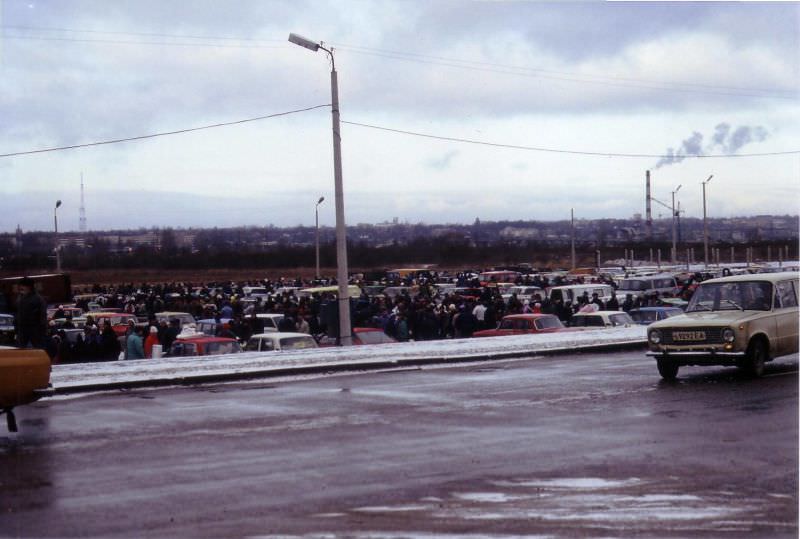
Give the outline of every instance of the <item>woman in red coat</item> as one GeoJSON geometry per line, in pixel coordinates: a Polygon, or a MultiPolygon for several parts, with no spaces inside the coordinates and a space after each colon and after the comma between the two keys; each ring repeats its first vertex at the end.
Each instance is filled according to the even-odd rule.
{"type": "Polygon", "coordinates": [[[153,345],[160,344],[158,337],[158,332],[157,327],[151,326],[149,330],[149,334],[146,339],[144,345],[145,358],[151,358],[153,345]]]}

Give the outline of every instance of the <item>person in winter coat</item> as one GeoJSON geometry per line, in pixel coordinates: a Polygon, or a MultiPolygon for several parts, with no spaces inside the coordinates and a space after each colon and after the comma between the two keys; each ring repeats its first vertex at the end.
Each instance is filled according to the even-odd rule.
{"type": "Polygon", "coordinates": [[[143,342],[141,335],[141,328],[136,328],[127,338],[126,346],[127,352],[126,359],[130,360],[143,359],[145,358],[143,342]]]}
{"type": "Polygon", "coordinates": [[[152,349],[154,345],[160,344],[158,337],[158,330],[155,326],[151,326],[147,337],[144,343],[144,352],[145,358],[152,358],[152,349]]]}
{"type": "Polygon", "coordinates": [[[16,321],[18,342],[21,348],[44,348],[46,343],[47,323],[47,307],[43,298],[36,292],[33,279],[23,278],[18,285],[20,296],[18,300],[16,321]]]}
{"type": "Polygon", "coordinates": [[[114,331],[110,322],[106,320],[103,325],[103,329],[100,336],[100,340],[101,356],[102,360],[110,361],[118,359],[121,351],[121,347],[119,339],[114,331]]]}

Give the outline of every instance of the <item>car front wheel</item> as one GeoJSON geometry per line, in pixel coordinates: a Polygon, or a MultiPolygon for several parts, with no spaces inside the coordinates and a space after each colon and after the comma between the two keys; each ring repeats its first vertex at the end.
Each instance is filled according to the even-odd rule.
{"type": "Polygon", "coordinates": [[[664,380],[672,381],[676,379],[679,369],[679,365],[672,361],[664,359],[657,359],[657,365],[658,371],[661,376],[664,380]]]}
{"type": "Polygon", "coordinates": [[[745,373],[752,377],[757,378],[763,375],[764,371],[765,363],[767,360],[767,348],[763,341],[759,339],[752,342],[749,347],[745,361],[742,367],[745,373]]]}

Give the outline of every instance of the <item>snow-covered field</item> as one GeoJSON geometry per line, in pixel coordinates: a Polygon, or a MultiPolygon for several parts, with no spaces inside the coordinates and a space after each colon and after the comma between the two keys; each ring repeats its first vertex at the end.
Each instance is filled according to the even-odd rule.
{"type": "Polygon", "coordinates": [[[154,359],[62,365],[53,366],[51,380],[56,392],[68,392],[196,381],[210,381],[216,377],[230,379],[238,375],[245,377],[283,373],[288,371],[319,370],[328,367],[335,369],[400,365],[422,361],[439,362],[501,358],[578,350],[585,348],[646,343],[646,326],[570,332],[497,337],[414,342],[342,348],[338,347],[276,352],[254,352],[217,356],[154,359]]]}

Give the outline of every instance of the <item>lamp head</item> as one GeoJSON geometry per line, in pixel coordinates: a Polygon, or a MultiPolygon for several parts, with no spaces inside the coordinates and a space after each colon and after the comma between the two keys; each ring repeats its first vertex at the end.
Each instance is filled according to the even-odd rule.
{"type": "Polygon", "coordinates": [[[61,200],[57,200],[55,207],[56,209],[60,207],[61,203],[62,203],[61,200]]]}
{"type": "Polygon", "coordinates": [[[683,184],[679,184],[675,190],[674,192],[676,193],[681,189],[682,185],[683,184]]]}
{"type": "Polygon", "coordinates": [[[321,204],[325,199],[325,197],[323,196],[321,196],[318,201],[317,204],[321,204]]]}
{"type": "Polygon", "coordinates": [[[304,37],[294,33],[290,33],[288,39],[291,42],[295,44],[308,49],[316,53],[320,47],[319,43],[314,42],[304,37]]]}

